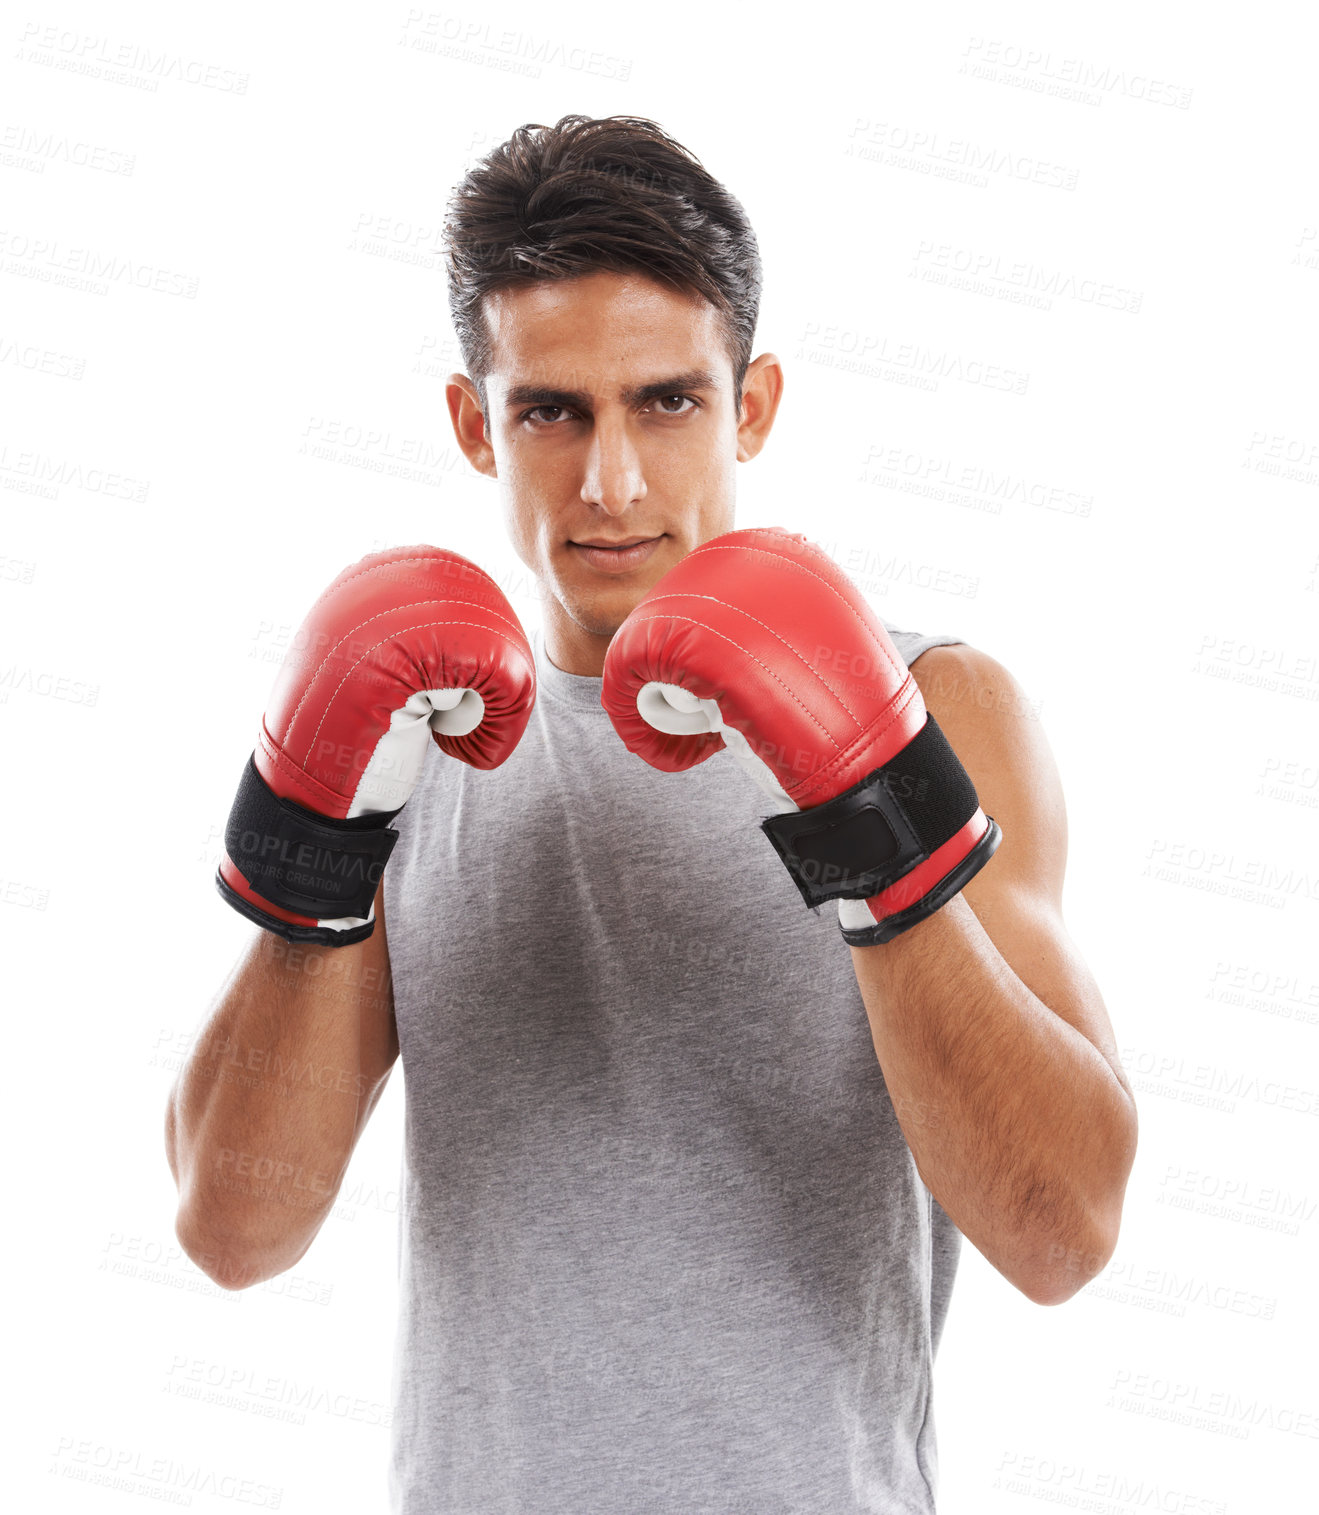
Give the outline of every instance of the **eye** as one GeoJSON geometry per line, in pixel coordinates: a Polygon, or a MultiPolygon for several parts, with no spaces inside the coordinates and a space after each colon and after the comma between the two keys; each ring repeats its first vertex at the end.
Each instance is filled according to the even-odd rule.
{"type": "MultiPolygon", "coordinates": [[[[522,413],[520,419],[526,421],[533,418],[542,417],[544,412],[552,412],[558,415],[565,415],[572,414],[563,407],[551,404],[546,404],[534,407],[522,413]]],[[[542,418],[537,420],[537,424],[553,426],[556,422],[542,418]]]]}
{"type": "MultiPolygon", "coordinates": [[[[518,416],[521,422],[544,428],[555,428],[561,423],[561,419],[572,419],[576,413],[564,407],[549,402],[525,410],[518,416]]],[[[642,410],[643,415],[658,405],[660,415],[679,417],[691,414],[700,407],[700,402],[688,395],[673,393],[651,402],[642,410]]]]}

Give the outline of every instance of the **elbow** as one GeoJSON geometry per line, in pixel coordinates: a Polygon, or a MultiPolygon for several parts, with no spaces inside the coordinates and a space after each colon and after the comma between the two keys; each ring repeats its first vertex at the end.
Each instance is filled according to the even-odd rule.
{"type": "Polygon", "coordinates": [[[1120,1206],[1118,1212],[1094,1217],[1084,1234],[1066,1240],[1056,1239],[1049,1242],[1039,1256],[1012,1281],[1032,1302],[1040,1305],[1053,1306],[1065,1303],[1101,1274],[1113,1257],[1118,1241],[1120,1218],[1120,1206]]]}
{"type": "Polygon", "coordinates": [[[1054,1305],[1065,1303],[1098,1277],[1109,1264],[1117,1248],[1126,1187],[1134,1163],[1137,1141],[1137,1125],[1134,1103],[1128,1097],[1121,1127],[1109,1144],[1110,1168],[1104,1180],[1104,1192],[1080,1199],[1073,1210],[1081,1219],[1068,1236],[1051,1235],[1041,1253],[1038,1248],[1024,1277],[1012,1280],[1035,1304],[1054,1305]]]}
{"type": "Polygon", "coordinates": [[[230,1233],[222,1233],[190,1216],[181,1208],[176,1219],[175,1234],[181,1248],[193,1263],[217,1286],[228,1291],[239,1291],[267,1281],[292,1266],[297,1259],[276,1261],[253,1250],[244,1238],[230,1233]]]}
{"type": "Polygon", "coordinates": [[[221,1288],[237,1290],[249,1287],[272,1275],[262,1271],[240,1238],[218,1226],[214,1218],[203,1214],[187,1199],[192,1187],[180,1173],[177,1117],[174,1097],[172,1093],[166,1107],[164,1127],[166,1156],[180,1199],[174,1226],[175,1236],[182,1251],[196,1267],[221,1288]]]}

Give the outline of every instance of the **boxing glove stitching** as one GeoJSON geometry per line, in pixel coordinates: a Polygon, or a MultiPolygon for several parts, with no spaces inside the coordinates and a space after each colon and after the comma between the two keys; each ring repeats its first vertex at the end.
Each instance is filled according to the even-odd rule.
{"type": "Polygon", "coordinates": [[[837,769],[846,765],[860,746],[872,743],[889,727],[899,721],[920,690],[909,676],[906,682],[906,697],[896,706],[891,704],[843,750],[837,753],[813,773],[804,778],[790,793],[795,801],[799,794],[818,788],[821,784],[834,777],[837,769]]]}
{"type": "Polygon", "coordinates": [[[376,570],[414,563],[421,564],[430,564],[442,562],[460,562],[483,577],[498,590],[498,585],[483,569],[458,554],[436,549],[430,554],[419,556],[415,554],[398,558],[383,558],[336,581],[326,588],[309,609],[308,617],[333,595],[359,578],[376,570]]]}
{"type": "MultiPolygon", "coordinates": [[[[315,682],[340,646],[364,627],[377,619],[423,605],[438,604],[461,604],[470,608],[473,602],[457,598],[443,599],[429,599],[392,607],[381,611],[347,631],[326,652],[321,663],[309,677],[302,696],[289,719],[281,741],[285,743],[290,741],[295,723],[303,705],[310,695],[315,682]]],[[[513,629],[521,630],[518,625],[499,612],[492,610],[491,614],[502,620],[513,629]]],[[[414,626],[400,628],[392,635],[396,636],[418,629],[414,626]]],[[[471,624],[456,622],[452,624],[471,624]]]]}
{"type": "Polygon", "coordinates": [[[763,552],[777,561],[802,570],[815,578],[834,594],[857,619],[897,673],[898,665],[889,654],[889,649],[862,617],[857,614],[857,606],[850,602],[839,590],[824,577],[795,558],[781,553],[770,553],[768,549],[726,546],[717,547],[707,543],[692,553],[710,551],[752,551],[763,552]]]}
{"type": "Polygon", "coordinates": [[[818,718],[808,709],[791,689],[764,663],[750,650],[741,646],[724,633],[693,616],[679,616],[670,612],[662,616],[636,616],[634,611],[633,617],[628,618],[634,624],[641,624],[651,620],[664,619],[672,620],[681,619],[700,626],[714,635],[728,641],[765,670],[775,682],[781,685],[792,700],[797,703],[805,715],[815,723],[834,746],[838,747],[838,742],[818,718]]]}
{"type": "Polygon", "coordinates": [[[313,785],[328,796],[332,807],[345,800],[351,800],[352,796],[345,796],[330,788],[310,774],[291,758],[287,756],[281,747],[270,734],[263,721],[259,740],[264,752],[276,767],[285,767],[296,786],[313,785]]]}
{"type": "MultiPolygon", "coordinates": [[[[358,660],[345,673],[339,684],[327,701],[322,717],[308,746],[303,761],[308,761],[322,726],[339,692],[361,664],[378,648],[393,640],[392,636],[383,639],[366,650],[358,660]]],[[[466,625],[489,632],[493,629],[468,621],[438,620],[406,628],[410,633],[433,626],[466,625]]],[[[495,629],[493,633],[508,642],[521,654],[524,649],[515,643],[514,639],[495,629]]]]}
{"type": "MultiPolygon", "coordinates": [[[[778,561],[806,572],[831,591],[853,615],[885,657],[894,673],[903,676],[899,694],[905,686],[907,697],[896,704],[892,703],[849,743],[818,770],[789,791],[794,800],[803,793],[813,791],[835,774],[838,768],[845,766],[858,746],[874,739],[899,720],[919,691],[906,664],[900,667],[891,655],[885,639],[878,637],[862,616],[857,615],[857,608],[828,580],[798,559],[784,553],[770,551],[769,546],[761,547],[704,544],[698,551],[708,550],[754,552],[762,552],[778,561]]],[[[823,685],[846,708],[845,704],[816,669],[811,668],[823,685]]]]}
{"type": "Polygon", "coordinates": [[[821,676],[819,670],[779,632],[742,607],[723,600],[717,596],[679,590],[668,594],[652,595],[647,602],[650,606],[668,598],[698,598],[707,600],[754,621],[773,636],[807,668],[846,712],[859,729],[861,721],[841,697],[828,684],[821,676]]]}

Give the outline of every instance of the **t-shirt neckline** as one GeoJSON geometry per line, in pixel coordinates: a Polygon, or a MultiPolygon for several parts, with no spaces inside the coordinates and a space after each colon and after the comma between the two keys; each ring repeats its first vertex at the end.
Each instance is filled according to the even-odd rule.
{"type": "Polygon", "coordinates": [[[537,625],[528,632],[535,662],[538,687],[538,698],[546,696],[580,710],[591,710],[607,718],[607,713],[601,703],[603,677],[576,675],[561,669],[551,661],[545,647],[543,628],[537,625]]]}

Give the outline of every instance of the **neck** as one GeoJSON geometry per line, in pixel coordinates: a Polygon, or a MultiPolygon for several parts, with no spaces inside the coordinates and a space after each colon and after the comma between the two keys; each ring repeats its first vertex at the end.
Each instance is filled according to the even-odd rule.
{"type": "Polygon", "coordinates": [[[605,658],[613,633],[593,633],[580,626],[568,616],[553,595],[546,593],[542,596],[544,650],[549,659],[556,667],[569,674],[599,678],[603,676],[605,658]]]}

